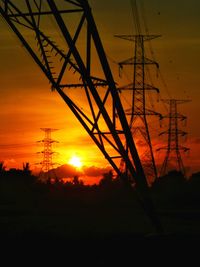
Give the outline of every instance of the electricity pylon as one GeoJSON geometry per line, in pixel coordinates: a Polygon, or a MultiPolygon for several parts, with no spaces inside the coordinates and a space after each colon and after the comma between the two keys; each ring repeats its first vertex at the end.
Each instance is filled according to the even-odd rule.
{"type": "Polygon", "coordinates": [[[170,164],[176,169],[181,172],[185,175],[185,169],[181,155],[181,151],[185,152],[189,150],[190,149],[181,145],[180,144],[180,138],[178,137],[184,136],[188,133],[179,129],[179,121],[184,121],[187,117],[179,113],[178,110],[177,105],[185,103],[191,101],[189,100],[188,100],[166,99],[161,101],[168,104],[169,106],[169,114],[163,116],[163,118],[168,118],[169,120],[169,128],[165,131],[162,132],[158,135],[167,135],[168,137],[168,141],[167,146],[162,147],[157,150],[166,150],[166,153],[165,158],[160,171],[160,176],[162,176],[166,175],[170,168],[170,164]]]}
{"type": "Polygon", "coordinates": [[[51,134],[54,130],[55,131],[59,129],[45,128],[41,128],[45,135],[43,140],[37,141],[43,143],[43,150],[44,151],[38,152],[43,154],[43,160],[40,162],[41,166],[40,179],[45,181],[49,181],[51,177],[50,176],[49,171],[53,169],[53,167],[55,164],[52,159],[54,153],[55,153],[52,148],[52,144],[54,143],[58,143],[58,141],[51,139],[51,134]]]}
{"type": "Polygon", "coordinates": [[[158,232],[161,230],[161,225],[153,206],[144,172],[118,92],[94,19],[89,5],[87,0],[49,0],[45,1],[37,0],[32,1],[28,0],[17,1],[13,0],[0,0],[0,13],[9,26],[21,41],[23,45],[43,72],[48,79],[51,85],[53,90],[57,91],[95,143],[105,157],[119,176],[122,176],[119,167],[119,159],[123,159],[125,162],[130,175],[127,182],[130,184],[134,182],[141,198],[141,201],[146,212],[151,219],[158,232]],[[46,22],[49,16],[56,26],[56,30],[48,26],[46,22]],[[125,149],[123,143],[127,144],[125,149]]]}
{"type": "MultiPolygon", "coordinates": [[[[145,43],[160,36],[161,35],[143,35],[141,32],[141,27],[139,18],[139,14],[137,6],[136,1],[134,1],[134,6],[136,31],[136,35],[115,35],[115,37],[134,42],[134,46],[133,57],[126,60],[120,62],[119,64],[120,70],[124,66],[130,65],[133,66],[133,83],[123,86],[118,89],[121,91],[132,91],[131,102],[131,108],[125,110],[126,115],[130,116],[129,126],[135,140],[138,138],[139,141],[142,142],[142,149],[138,147],[138,151],[149,185],[157,178],[157,171],[152,145],[150,133],[148,123],[147,117],[152,116],[157,116],[161,117],[161,115],[148,107],[147,92],[151,91],[155,91],[159,94],[159,89],[153,86],[148,80],[149,65],[154,65],[158,68],[159,67],[157,62],[153,60],[146,57],[145,47],[145,43]]],[[[126,164],[122,160],[120,164],[120,168],[126,171],[126,164]]]]}

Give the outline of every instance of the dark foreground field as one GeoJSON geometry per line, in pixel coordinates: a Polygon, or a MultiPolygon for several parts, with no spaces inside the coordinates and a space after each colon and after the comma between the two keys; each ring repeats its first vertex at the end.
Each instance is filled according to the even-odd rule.
{"type": "MultiPolygon", "coordinates": [[[[58,261],[63,258],[68,262],[72,261],[73,264],[68,266],[75,266],[79,263],[90,264],[94,266],[114,266],[119,263],[123,266],[135,266],[127,262],[145,261],[165,263],[176,258],[179,262],[189,260],[191,264],[194,260],[199,261],[198,253],[200,241],[200,209],[198,199],[182,200],[190,196],[190,191],[182,191],[180,195],[167,195],[171,198],[166,197],[167,187],[165,187],[164,193],[161,189],[152,191],[152,196],[160,219],[164,229],[164,234],[157,234],[151,222],[141,207],[134,193],[117,183],[108,186],[96,187],[50,185],[27,184],[17,181],[3,181],[1,182],[0,211],[0,237],[2,254],[9,252],[17,252],[18,257],[13,259],[17,260],[22,261],[27,254],[32,262],[37,259],[51,261],[54,257],[58,261]]],[[[14,257],[6,257],[8,262],[14,257]]]]}

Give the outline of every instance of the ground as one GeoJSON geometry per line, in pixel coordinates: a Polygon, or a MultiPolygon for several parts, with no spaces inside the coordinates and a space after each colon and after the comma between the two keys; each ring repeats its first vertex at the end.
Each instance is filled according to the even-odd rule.
{"type": "Polygon", "coordinates": [[[128,189],[120,184],[112,184],[99,187],[70,186],[64,187],[61,185],[44,185],[26,184],[22,182],[14,181],[10,182],[1,181],[0,212],[0,231],[1,243],[4,244],[4,248],[17,250],[21,245],[21,252],[28,249],[28,253],[34,253],[35,257],[47,249],[49,253],[67,255],[68,260],[94,263],[94,266],[105,266],[105,264],[111,262],[122,263],[122,266],[128,266],[128,260],[137,259],[142,261],[147,259],[157,261],[157,254],[167,257],[165,260],[176,257],[180,260],[186,258],[194,259],[196,255],[197,242],[200,242],[200,207],[196,204],[194,205],[190,202],[183,203],[172,198],[168,203],[165,198],[161,198],[158,193],[153,192],[152,196],[155,204],[158,216],[164,228],[164,233],[156,233],[154,226],[142,208],[135,195],[128,189]],[[192,257],[189,257],[189,249],[192,249],[193,253],[192,257]]]}

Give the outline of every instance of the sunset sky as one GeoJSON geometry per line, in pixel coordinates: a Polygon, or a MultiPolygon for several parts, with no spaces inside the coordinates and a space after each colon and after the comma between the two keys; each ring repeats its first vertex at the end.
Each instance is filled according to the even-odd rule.
{"type": "MultiPolygon", "coordinates": [[[[21,168],[23,162],[29,162],[34,169],[34,164],[41,161],[41,155],[37,154],[42,148],[37,141],[43,139],[44,133],[39,129],[44,127],[59,129],[52,133],[52,138],[60,142],[53,147],[59,153],[54,159],[61,164],[67,164],[73,156],[79,157],[83,165],[93,169],[96,175],[98,169],[106,168],[108,164],[95,145],[66,105],[56,92],[51,92],[49,82],[22,46],[16,36],[8,28],[4,21],[0,19],[1,34],[0,39],[0,104],[1,108],[0,117],[0,160],[3,160],[8,168],[13,167],[21,168]]],[[[196,0],[177,0],[171,1],[149,0],[142,0],[145,8],[145,15],[149,33],[162,35],[162,37],[152,41],[152,45],[156,59],[160,66],[160,70],[166,85],[155,75],[154,82],[160,89],[160,98],[192,99],[192,102],[179,106],[179,111],[188,117],[187,127],[181,127],[189,133],[187,143],[182,144],[191,148],[190,155],[185,161],[186,166],[191,168],[191,172],[200,171],[199,153],[200,149],[200,128],[198,116],[200,112],[200,76],[199,72],[200,52],[200,2],[196,0]]],[[[118,67],[115,63],[133,56],[133,44],[113,37],[117,34],[134,34],[133,19],[130,0],[90,0],[89,2],[92,8],[94,17],[116,81],[121,85],[128,83],[125,76],[119,77],[118,72],[118,67]]],[[[164,140],[154,135],[153,140],[155,147],[163,145],[164,140]]],[[[166,113],[161,104],[156,102],[155,96],[155,108],[166,113]]],[[[156,132],[163,131],[163,128],[159,129],[159,124],[155,124],[156,132]]]]}

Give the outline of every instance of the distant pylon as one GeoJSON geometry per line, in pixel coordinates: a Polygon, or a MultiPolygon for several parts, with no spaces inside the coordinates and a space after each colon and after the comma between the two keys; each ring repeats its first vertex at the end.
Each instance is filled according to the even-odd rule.
{"type": "MultiPolygon", "coordinates": [[[[140,21],[140,17],[138,8],[136,0],[131,2],[134,20],[136,35],[115,35],[115,37],[134,42],[134,50],[133,57],[118,63],[121,70],[125,66],[130,65],[134,65],[133,76],[133,83],[127,85],[118,89],[121,91],[126,90],[132,91],[131,108],[125,110],[126,115],[130,116],[129,126],[131,130],[133,136],[136,141],[138,137],[138,139],[143,148],[142,150],[136,145],[140,158],[143,168],[145,172],[148,184],[151,185],[157,177],[157,170],[155,162],[150,133],[148,125],[147,116],[160,116],[162,115],[148,108],[147,99],[147,91],[155,91],[159,94],[159,89],[155,87],[152,83],[148,81],[147,77],[149,73],[148,65],[154,65],[158,68],[159,67],[158,63],[154,60],[146,57],[145,48],[145,43],[160,36],[161,35],[151,35],[147,32],[147,34],[142,34],[142,29],[140,21]]],[[[126,164],[122,159],[120,165],[121,170],[124,169],[126,173],[126,164]]],[[[145,26],[145,32],[147,30],[145,26]]]]}
{"type": "MultiPolygon", "coordinates": [[[[148,108],[147,107],[146,92],[152,90],[159,92],[158,88],[157,88],[152,85],[147,83],[146,72],[146,65],[155,64],[158,68],[158,64],[154,61],[145,57],[145,53],[144,42],[159,37],[156,35],[116,35],[116,37],[135,42],[135,46],[134,57],[124,61],[120,62],[119,65],[121,68],[125,65],[134,65],[134,70],[133,83],[119,88],[120,91],[126,90],[132,91],[132,103],[130,109],[125,110],[126,115],[129,115],[130,117],[129,125],[133,135],[135,137],[139,136],[140,140],[142,140],[144,151],[141,152],[139,151],[141,161],[147,177],[149,185],[157,178],[157,171],[153,151],[149,129],[147,120],[147,116],[160,116],[162,115],[148,108]]],[[[120,164],[120,168],[126,168],[122,161],[120,164]]]]}
{"type": "Polygon", "coordinates": [[[179,136],[184,136],[188,133],[179,129],[179,121],[185,121],[187,117],[179,113],[177,107],[178,104],[182,104],[191,101],[189,100],[165,99],[165,100],[161,100],[165,103],[169,104],[169,114],[168,114],[162,117],[165,118],[169,118],[169,128],[165,131],[162,132],[158,135],[162,135],[164,134],[168,136],[168,142],[167,146],[162,147],[157,150],[166,150],[166,153],[165,158],[160,171],[160,176],[166,175],[167,171],[169,171],[170,167],[169,165],[170,163],[175,166],[172,167],[174,168],[181,172],[185,175],[185,169],[181,155],[181,151],[185,152],[189,150],[190,149],[179,144],[179,136]]]}
{"type": "MultiPolygon", "coordinates": [[[[58,143],[58,141],[51,139],[51,134],[54,130],[55,131],[59,129],[45,128],[40,128],[45,134],[44,139],[37,142],[42,142],[43,144],[43,151],[37,153],[42,153],[43,155],[43,160],[40,162],[41,166],[40,179],[43,180],[47,181],[51,178],[49,174],[49,171],[54,168],[52,167],[57,163],[53,163],[52,157],[55,152],[52,149],[52,144],[54,143],[58,143]]],[[[54,178],[56,178],[55,176],[54,178]]]]}

